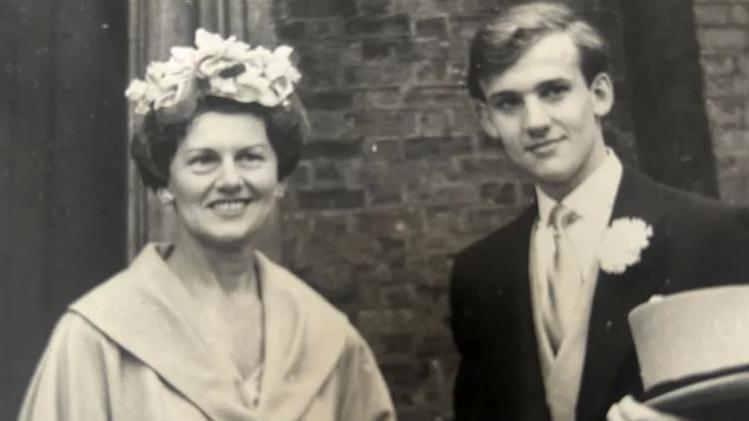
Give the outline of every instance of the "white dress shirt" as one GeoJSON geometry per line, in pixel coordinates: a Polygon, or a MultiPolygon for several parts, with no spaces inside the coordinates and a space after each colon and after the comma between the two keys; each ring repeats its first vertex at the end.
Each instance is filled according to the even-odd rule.
{"type": "Polygon", "coordinates": [[[622,165],[612,150],[608,150],[606,157],[599,167],[582,183],[562,200],[562,204],[576,213],[579,217],[565,229],[575,255],[582,279],[582,286],[578,292],[579,302],[570,328],[566,331],[558,350],[554,352],[544,326],[541,315],[545,299],[548,295],[546,274],[553,263],[554,247],[553,229],[548,225],[549,215],[557,203],[537,187],[539,217],[534,226],[531,239],[529,271],[531,282],[534,322],[538,343],[539,358],[546,392],[547,401],[553,421],[574,421],[587,341],[587,330],[598,271],[597,247],[609,223],[622,174],[622,165]]]}
{"type": "MultiPolygon", "coordinates": [[[[565,197],[561,202],[565,207],[574,211],[580,217],[566,229],[578,260],[577,263],[583,275],[583,282],[586,287],[591,287],[595,280],[586,279],[592,265],[597,264],[596,253],[601,238],[608,225],[622,174],[622,165],[615,153],[609,149],[605,159],[595,171],[574,190],[565,197]]],[[[536,187],[539,218],[534,228],[533,237],[535,264],[539,270],[535,273],[547,273],[553,260],[554,250],[553,230],[549,225],[549,216],[557,202],[544,193],[540,188],[536,187]]],[[[545,282],[545,278],[533,281],[545,282]]]]}

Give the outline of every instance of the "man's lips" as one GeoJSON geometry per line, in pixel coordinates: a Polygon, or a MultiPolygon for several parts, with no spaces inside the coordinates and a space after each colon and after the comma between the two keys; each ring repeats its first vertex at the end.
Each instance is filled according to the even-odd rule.
{"type": "Polygon", "coordinates": [[[540,150],[551,145],[553,145],[562,141],[566,138],[563,137],[553,139],[547,139],[540,141],[536,141],[530,144],[525,147],[526,151],[533,152],[540,150]]]}

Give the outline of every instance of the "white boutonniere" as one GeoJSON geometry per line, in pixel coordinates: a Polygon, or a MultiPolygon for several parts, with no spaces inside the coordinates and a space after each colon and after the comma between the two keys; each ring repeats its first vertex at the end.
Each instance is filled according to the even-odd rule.
{"type": "Polygon", "coordinates": [[[621,274],[629,267],[639,262],[641,258],[641,254],[644,249],[648,247],[649,241],[653,234],[652,227],[643,220],[636,218],[620,218],[613,221],[604,233],[597,254],[600,266],[603,271],[614,274],[621,274]]]}

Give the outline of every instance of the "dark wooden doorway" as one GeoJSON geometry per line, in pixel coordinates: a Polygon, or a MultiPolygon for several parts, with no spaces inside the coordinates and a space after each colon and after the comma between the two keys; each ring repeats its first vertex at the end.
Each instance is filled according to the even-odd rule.
{"type": "Polygon", "coordinates": [[[123,93],[127,79],[127,2],[100,0],[3,0],[0,8],[0,205],[0,420],[15,419],[20,401],[54,323],[69,302],[123,266],[126,258],[126,231],[127,111],[123,93]]]}

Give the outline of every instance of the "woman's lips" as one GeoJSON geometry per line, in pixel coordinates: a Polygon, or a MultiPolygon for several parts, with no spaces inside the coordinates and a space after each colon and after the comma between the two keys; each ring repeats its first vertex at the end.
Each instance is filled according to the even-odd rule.
{"type": "Polygon", "coordinates": [[[236,215],[240,213],[248,206],[251,201],[248,199],[229,199],[227,200],[220,200],[214,201],[209,204],[209,207],[218,213],[222,215],[231,216],[236,215]]]}

